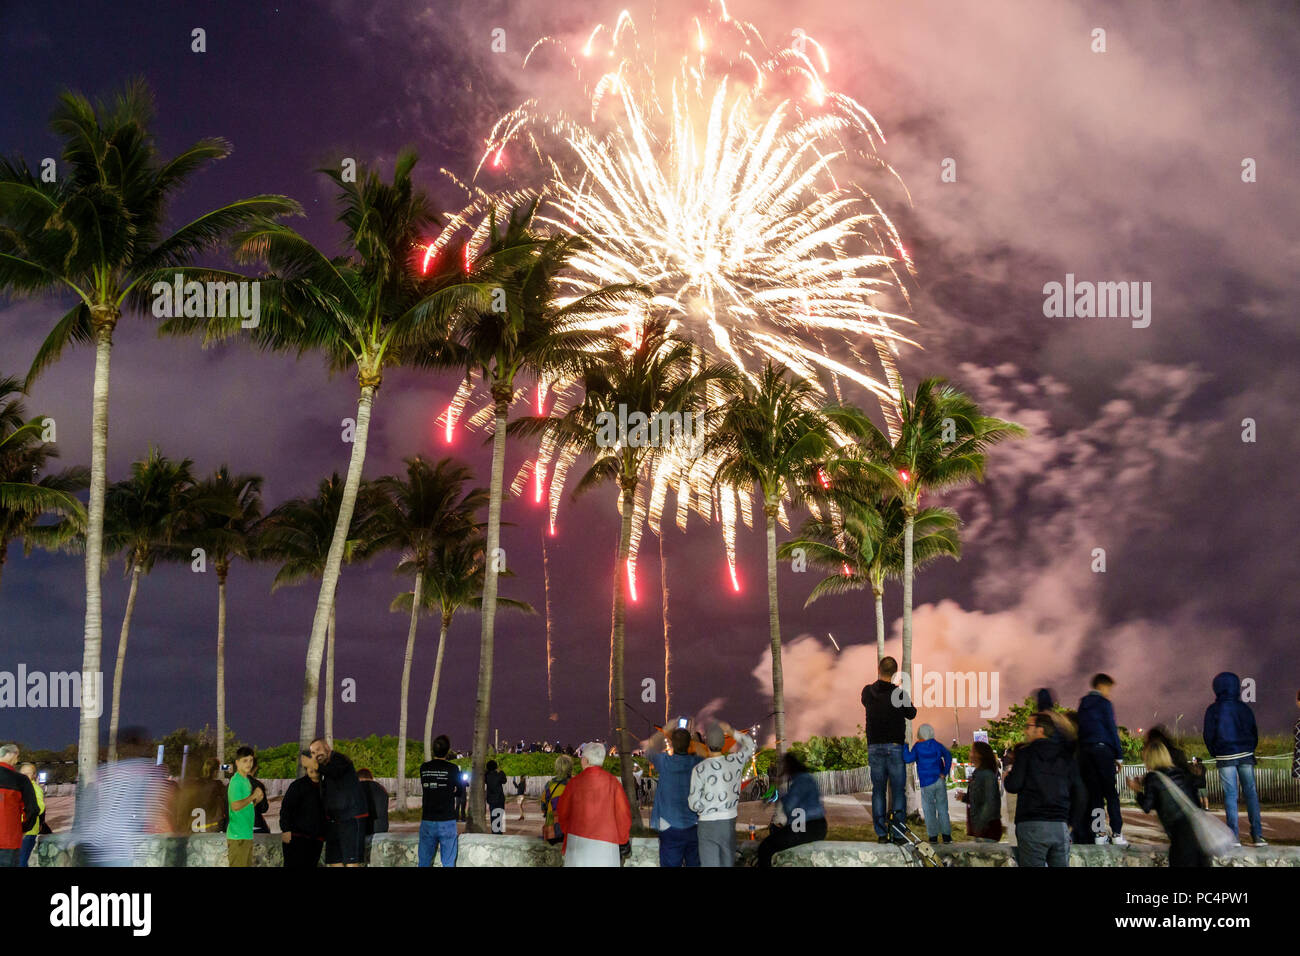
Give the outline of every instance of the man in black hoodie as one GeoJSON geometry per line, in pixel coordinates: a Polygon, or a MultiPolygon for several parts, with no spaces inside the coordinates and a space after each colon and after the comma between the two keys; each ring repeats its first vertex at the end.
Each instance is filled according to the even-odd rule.
{"type": "Polygon", "coordinates": [[[333,750],[325,740],[319,738],[311,742],[310,752],[317,763],[322,779],[321,790],[328,821],[326,841],[326,866],[362,866],[364,861],[366,821],[369,815],[368,800],[353,763],[347,756],[333,750]]]}
{"type": "Polygon", "coordinates": [[[906,827],[906,805],[904,751],[906,721],[915,718],[917,714],[905,687],[896,686],[891,682],[899,668],[894,657],[885,657],[878,664],[878,680],[863,687],[861,698],[865,711],[865,730],[868,747],[868,760],[872,784],[873,825],[879,843],[904,842],[904,838],[892,827],[906,827]],[[887,785],[891,793],[888,801],[885,793],[887,785]]]}
{"type": "Polygon", "coordinates": [[[287,868],[316,868],[319,864],[326,833],[326,818],[321,796],[319,767],[310,752],[304,751],[300,759],[306,775],[295,780],[288,787],[282,800],[279,818],[283,844],[283,865],[287,868]]]}
{"type": "Polygon", "coordinates": [[[1026,729],[1026,743],[1017,748],[1012,768],[1004,780],[1006,792],[1018,795],[1015,817],[1018,865],[1024,867],[1065,867],[1069,865],[1071,792],[1082,787],[1073,751],[1057,731],[1051,714],[1039,713],[1032,716],[1026,729]]]}

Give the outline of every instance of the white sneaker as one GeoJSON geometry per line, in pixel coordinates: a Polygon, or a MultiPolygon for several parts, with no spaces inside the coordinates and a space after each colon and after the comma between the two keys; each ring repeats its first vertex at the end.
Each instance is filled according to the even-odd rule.
{"type": "Polygon", "coordinates": [[[1109,843],[1111,838],[1104,834],[1100,834],[1095,837],[1094,842],[1097,845],[1105,845],[1109,843]]]}
{"type": "Polygon", "coordinates": [[[1130,846],[1129,841],[1120,834],[1118,834],[1112,837],[1111,842],[1112,845],[1121,846],[1130,846]]]}

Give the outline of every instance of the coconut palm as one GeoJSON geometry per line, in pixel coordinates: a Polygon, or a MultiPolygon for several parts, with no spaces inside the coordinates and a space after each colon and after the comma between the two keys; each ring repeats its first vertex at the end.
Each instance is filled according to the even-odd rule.
{"type": "MultiPolygon", "coordinates": [[[[319,170],[335,184],[348,255],[332,258],[285,224],[265,220],[236,235],[241,260],[265,262],[273,274],[261,279],[261,312],[259,326],[245,333],[265,349],[324,353],[332,371],[356,371],[359,392],[350,458],[337,521],[324,567],[307,649],[299,737],[304,749],[316,735],[320,667],[350,526],[362,479],[373,404],[386,370],[444,338],[449,316],[470,299],[485,307],[499,283],[489,275],[466,276],[460,263],[443,258],[434,270],[421,269],[428,232],[436,220],[432,201],[411,179],[417,156],[411,149],[398,154],[391,183],[383,181],[375,170],[361,167],[353,178],[338,167],[319,170]]],[[[202,331],[209,340],[242,334],[238,318],[183,318],[166,322],[165,331],[181,334],[202,331]]]]}
{"type": "MultiPolygon", "coordinates": [[[[825,595],[842,594],[869,588],[872,592],[875,608],[877,660],[884,658],[885,628],[883,606],[885,580],[901,580],[904,572],[903,541],[905,517],[899,499],[890,497],[872,501],[836,495],[837,518],[810,517],[801,528],[800,536],[781,545],[777,556],[787,560],[800,550],[810,564],[830,573],[815,585],[805,604],[806,608],[825,595]]],[[[926,507],[917,513],[914,529],[913,567],[918,568],[940,557],[960,558],[959,520],[955,512],[948,508],[926,507]]]]}
{"type": "Polygon", "coordinates": [[[512,212],[502,224],[492,215],[487,225],[487,239],[478,259],[505,271],[508,279],[499,287],[505,294],[502,309],[463,310],[454,324],[448,347],[428,355],[428,365],[463,368],[468,382],[478,378],[490,393],[493,413],[492,453],[486,545],[488,555],[483,593],[478,684],[475,712],[472,770],[469,799],[469,829],[475,833],[487,830],[483,779],[489,744],[488,737],[494,657],[494,628],[498,578],[504,563],[499,559],[506,437],[510,406],[516,397],[517,381],[527,374],[540,381],[562,379],[577,373],[582,357],[601,342],[601,334],[592,330],[591,319],[641,293],[630,285],[609,286],[574,298],[561,298],[557,280],[571,257],[582,248],[582,240],[571,236],[543,239],[531,232],[536,203],[512,212]]]}
{"type": "Polygon", "coordinates": [[[182,553],[177,547],[178,539],[195,515],[194,482],[191,459],[170,460],[152,448],[147,457],[132,464],[130,478],[107,488],[105,499],[105,554],[110,555],[120,552],[124,555],[124,569],[130,580],[128,596],[120,632],[114,675],[108,749],[108,762],[117,760],[117,735],[120,713],[120,697],[129,633],[141,576],[150,572],[159,559],[174,560],[182,553]]]}
{"type": "MultiPolygon", "coordinates": [[[[682,453],[663,437],[656,443],[651,437],[650,422],[681,421],[680,415],[704,415],[709,385],[734,383],[736,373],[730,365],[706,363],[689,343],[670,337],[664,321],[647,320],[634,346],[617,339],[592,357],[580,378],[583,400],[561,417],[521,419],[512,428],[522,434],[542,434],[565,446],[571,454],[590,456],[593,461],[576,486],[574,496],[608,483],[617,485],[620,527],[615,567],[611,634],[614,706],[622,779],[637,826],[640,822],[631,758],[632,740],[628,732],[624,678],[625,614],[631,570],[629,556],[636,499],[643,478],[663,455],[682,453]],[[610,436],[612,426],[622,420],[629,424],[628,434],[610,436]]],[[[653,433],[661,436],[668,432],[660,426],[653,433]]]]}
{"type": "Polygon", "coordinates": [[[182,533],[183,549],[202,548],[206,561],[211,561],[217,577],[218,603],[216,657],[217,715],[217,761],[225,763],[225,729],[226,725],[225,688],[226,586],[233,559],[253,560],[256,556],[256,543],[262,511],[261,490],[262,476],[247,474],[232,474],[224,463],[214,474],[195,485],[192,523],[182,533]]]}
{"type": "MultiPolygon", "coordinates": [[[[195,277],[216,277],[214,270],[195,270],[187,264],[220,244],[231,231],[259,217],[297,212],[297,204],[282,196],[261,195],[239,200],[200,214],[168,235],[163,231],[170,205],[195,172],[230,153],[230,144],[220,139],[202,139],[166,161],[159,156],[151,131],[154,114],[152,95],[143,81],[134,81],[111,99],[94,104],[72,91],[60,95],[50,125],[63,142],[55,182],[43,182],[22,159],[0,161],[0,289],[16,296],[68,293],[75,303],[56,323],[35,356],[27,380],[29,384],[71,344],[93,344],[95,350],[88,515],[85,545],[86,599],[82,672],[90,675],[101,671],[103,530],[107,471],[109,371],[113,332],[124,312],[144,312],[155,280],[181,273],[195,277]]],[[[93,781],[98,754],[99,722],[91,708],[80,711],[78,782],[81,787],[93,781]]]]}
{"type": "Polygon", "coordinates": [[[481,488],[464,489],[474,478],[471,469],[446,458],[432,466],[420,457],[406,459],[407,473],[405,478],[383,477],[375,483],[384,498],[376,513],[375,532],[371,545],[375,551],[396,550],[403,552],[397,573],[414,575],[415,580],[401,682],[397,762],[397,799],[400,810],[407,808],[406,767],[406,741],[410,679],[424,578],[431,569],[439,548],[451,540],[473,538],[478,527],[475,516],[487,501],[487,491],[481,488]]]}
{"type": "MultiPolygon", "coordinates": [[[[272,591],[308,580],[319,580],[323,575],[342,503],[344,483],[337,472],[320,483],[315,497],[291,499],[277,506],[261,521],[257,538],[257,550],[262,560],[281,563],[272,583],[272,591]]],[[[371,483],[362,481],[344,549],[343,561],[349,563],[368,557],[367,542],[377,496],[371,483]]],[[[333,742],[334,665],[336,634],[336,615],[333,604],[330,610],[324,666],[327,692],[324,696],[323,731],[326,741],[333,742]]]]}
{"type": "MultiPolygon", "coordinates": [[[[832,416],[836,424],[855,439],[832,464],[833,470],[846,478],[850,486],[864,487],[898,499],[904,514],[903,567],[903,673],[909,682],[912,671],[912,616],[916,521],[922,493],[948,490],[983,478],[987,449],[1005,439],[1025,436],[1026,432],[1020,425],[982,414],[974,400],[947,384],[945,379],[934,377],[919,382],[911,398],[900,389],[898,436],[893,442],[863,414],[851,409],[838,409],[832,416]]],[[[911,743],[911,722],[907,722],[906,741],[911,743]]]]}
{"type": "MultiPolygon", "coordinates": [[[[454,616],[461,609],[481,610],[485,568],[486,539],[480,533],[470,537],[451,537],[438,542],[420,588],[421,613],[436,612],[440,617],[441,627],[433,677],[426,712],[423,735],[424,761],[432,759],[432,734],[447,635],[454,616]]],[[[414,606],[415,591],[408,591],[398,595],[391,605],[391,610],[410,612],[414,606]]],[[[516,609],[529,614],[536,613],[530,604],[498,596],[497,606],[516,609]]],[[[511,577],[512,572],[502,571],[500,576],[511,577]]]]}
{"type": "Polygon", "coordinates": [[[829,422],[817,408],[815,385],[791,374],[785,368],[768,361],[755,381],[742,380],[738,394],[720,410],[720,418],[705,444],[705,454],[720,457],[713,484],[739,488],[745,494],[755,487],[763,500],[767,546],[767,577],[769,632],[772,656],[773,697],[776,750],[783,755],[785,744],[785,720],[777,582],[776,526],[779,518],[784,525],[783,502],[788,496],[795,504],[802,502],[810,488],[818,487],[817,478],[833,445],[829,422]]]}
{"type": "Polygon", "coordinates": [[[74,493],[85,489],[89,482],[89,469],[79,466],[43,475],[50,461],[59,455],[53,442],[44,442],[45,424],[41,415],[28,420],[26,409],[21,399],[21,384],[13,377],[0,377],[0,574],[3,570],[10,542],[22,540],[26,554],[36,547],[57,549],[66,546],[79,534],[84,534],[86,516],[84,508],[74,493]],[[41,523],[47,516],[59,516],[54,523],[41,523]]]}

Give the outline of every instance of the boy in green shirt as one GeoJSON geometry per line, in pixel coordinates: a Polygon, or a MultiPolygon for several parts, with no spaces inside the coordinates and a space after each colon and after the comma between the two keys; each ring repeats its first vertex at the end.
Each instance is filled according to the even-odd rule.
{"type": "Polygon", "coordinates": [[[235,763],[236,773],[232,778],[227,791],[229,818],[227,827],[228,867],[252,867],[253,832],[255,821],[254,805],[263,799],[263,789],[252,787],[249,777],[254,761],[254,749],[245,745],[237,750],[235,763]]]}

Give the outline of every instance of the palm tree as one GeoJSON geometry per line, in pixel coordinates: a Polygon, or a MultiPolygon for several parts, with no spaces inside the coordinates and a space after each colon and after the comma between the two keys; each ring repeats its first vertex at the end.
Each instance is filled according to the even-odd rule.
{"type": "MultiPolygon", "coordinates": [[[[260,524],[256,549],[264,560],[282,563],[273,580],[272,592],[284,586],[322,577],[327,560],[342,503],[344,483],[336,471],[330,478],[322,481],[314,498],[291,499],[274,508],[260,524]]],[[[362,481],[344,549],[344,561],[350,563],[368,556],[367,543],[376,500],[372,484],[362,481]]],[[[329,617],[325,658],[325,685],[329,692],[324,695],[323,731],[327,742],[333,743],[333,706],[336,689],[334,678],[334,651],[336,640],[336,613],[332,604],[329,617]]]]}
{"type": "Polygon", "coordinates": [[[480,260],[499,263],[509,278],[501,287],[506,293],[504,310],[482,309],[462,312],[454,324],[449,347],[428,356],[428,364],[463,368],[471,381],[477,375],[489,390],[494,413],[486,547],[488,556],[483,592],[478,686],[476,699],[468,825],[471,832],[486,832],[483,779],[489,743],[488,737],[494,657],[494,625],[500,567],[500,535],[507,425],[517,379],[522,373],[553,380],[576,373],[583,356],[600,342],[603,336],[591,330],[590,319],[640,292],[630,285],[609,286],[567,301],[560,297],[557,278],[583,243],[572,235],[544,240],[529,232],[536,203],[511,213],[503,226],[497,223],[494,213],[488,224],[488,238],[480,260]]]}
{"type": "MultiPolygon", "coordinates": [[[[421,612],[437,612],[440,616],[441,627],[432,683],[425,716],[423,739],[424,761],[432,759],[433,726],[447,635],[455,613],[462,608],[481,610],[485,570],[486,538],[477,534],[470,537],[453,537],[441,540],[435,548],[428,569],[424,572],[420,595],[421,612]]],[[[394,611],[411,611],[414,606],[415,591],[408,591],[398,595],[390,607],[394,611]]],[[[529,603],[498,597],[498,605],[532,614],[536,613],[529,603]]],[[[502,571],[501,576],[513,576],[510,571],[502,571]]]]}
{"type": "Polygon", "coordinates": [[[814,403],[816,392],[812,382],[790,375],[787,370],[768,361],[756,381],[742,380],[738,394],[721,409],[721,419],[705,444],[705,453],[721,457],[713,483],[745,491],[756,486],[763,500],[767,545],[767,582],[773,685],[774,718],[777,753],[785,754],[785,719],[778,602],[776,526],[783,500],[788,497],[798,504],[815,482],[832,446],[830,424],[814,403]]]}
{"type": "MultiPolygon", "coordinates": [[[[916,523],[922,493],[951,489],[983,478],[987,448],[1005,439],[1025,436],[1025,430],[1018,424],[982,415],[976,403],[942,379],[935,376],[919,382],[911,398],[900,389],[898,436],[893,442],[862,413],[842,408],[833,415],[835,422],[856,440],[833,464],[833,470],[846,476],[850,482],[899,499],[904,515],[903,566],[903,673],[910,684],[912,669],[912,614],[916,523]]],[[[907,725],[906,740],[911,743],[911,721],[907,725]]]]}
{"type": "Polygon", "coordinates": [[[407,808],[406,767],[406,741],[410,678],[424,578],[431,569],[439,548],[452,540],[471,538],[478,527],[474,517],[487,501],[487,491],[481,488],[464,489],[474,478],[470,468],[445,458],[433,466],[418,457],[406,459],[407,478],[385,477],[375,483],[385,498],[376,515],[375,534],[371,544],[375,551],[396,549],[403,552],[397,573],[412,574],[415,580],[401,682],[397,763],[398,809],[407,808]]]}
{"type": "MultiPolygon", "coordinates": [[[[884,657],[885,628],[883,606],[885,579],[901,580],[904,572],[903,544],[904,516],[900,500],[890,497],[874,502],[837,494],[835,498],[839,520],[811,516],[804,524],[799,537],[783,544],[778,551],[779,558],[788,559],[798,550],[802,550],[811,564],[830,573],[816,584],[805,603],[805,608],[826,595],[847,593],[869,588],[874,598],[877,654],[878,661],[884,657]]],[[[939,557],[960,558],[959,520],[955,512],[948,508],[928,507],[917,513],[915,525],[913,565],[918,568],[939,557]]]]}
{"type": "Polygon", "coordinates": [[[181,553],[176,546],[178,537],[192,518],[194,509],[192,463],[190,459],[174,461],[161,456],[157,449],[151,449],[147,457],[132,464],[131,477],[109,487],[106,492],[105,531],[105,554],[124,553],[126,571],[131,580],[120,634],[115,667],[108,747],[108,762],[117,760],[117,731],[119,726],[121,689],[129,632],[141,576],[150,572],[159,558],[175,560],[181,553]]]}
{"type": "MultiPolygon", "coordinates": [[[[398,154],[391,183],[384,182],[373,169],[359,168],[354,182],[338,168],[320,169],[338,188],[339,221],[344,225],[349,256],[331,257],[283,223],[263,221],[237,234],[241,259],[266,262],[273,275],[261,280],[261,323],[248,334],[265,349],[324,352],[333,371],[356,370],[359,393],[351,453],[338,516],[325,564],[307,649],[299,737],[304,749],[316,735],[320,667],[351,522],[361,484],[373,404],[386,370],[445,337],[447,318],[467,300],[489,303],[495,283],[490,276],[465,277],[458,263],[443,261],[441,269],[425,275],[419,266],[426,233],[437,219],[430,199],[411,179],[417,155],[409,149],[398,154]]],[[[237,318],[179,319],[167,322],[163,330],[176,333],[203,331],[210,340],[241,334],[237,318]]]]}
{"type": "Polygon", "coordinates": [[[194,490],[194,516],[191,525],[183,531],[184,548],[202,548],[216,571],[218,596],[216,675],[217,683],[217,761],[225,763],[226,698],[225,694],[226,585],[232,561],[236,558],[252,561],[256,556],[256,541],[262,509],[261,492],[262,476],[247,474],[233,475],[224,463],[212,476],[199,483],[194,490]]]}
{"type": "Polygon", "coordinates": [[[616,339],[602,351],[592,355],[580,379],[584,399],[561,417],[521,419],[512,428],[520,433],[539,433],[553,438],[575,455],[589,455],[594,460],[575,488],[574,496],[606,483],[617,484],[621,522],[615,567],[611,635],[614,708],[618,734],[622,781],[638,827],[640,820],[631,758],[632,742],[628,733],[624,681],[625,616],[630,573],[629,554],[637,492],[644,476],[659,458],[674,450],[668,440],[652,441],[649,423],[705,413],[707,386],[734,382],[735,372],[730,365],[704,363],[690,344],[670,337],[663,320],[646,321],[635,346],[616,339]],[[612,422],[627,421],[632,428],[611,440],[609,433],[612,422]],[[635,416],[645,416],[643,425],[633,424],[635,416]]]}
{"type": "Polygon", "coordinates": [[[0,379],[0,570],[2,574],[10,542],[22,540],[27,554],[35,547],[58,548],[66,545],[85,530],[85,509],[74,493],[85,489],[89,482],[89,470],[80,466],[42,475],[51,460],[59,456],[57,448],[42,440],[43,424],[40,415],[28,421],[26,409],[20,398],[21,385],[16,378],[4,377],[0,379]],[[61,516],[55,523],[41,524],[42,519],[50,515],[61,516]]]}
{"type": "MultiPolygon", "coordinates": [[[[107,471],[109,369],[113,332],[124,310],[144,312],[154,280],[179,274],[216,277],[215,270],[195,270],[187,265],[199,255],[218,246],[229,232],[256,218],[298,212],[297,204],[282,196],[258,195],[204,212],[167,236],[162,230],[171,201],[199,168],[230,153],[230,144],[220,139],[202,139],[167,161],[160,158],[150,129],[154,116],[152,95],[143,81],[136,80],[111,99],[92,105],[83,95],[62,93],[52,116],[51,129],[64,140],[56,182],[43,182],[23,160],[0,161],[0,289],[16,295],[34,296],[52,292],[70,293],[76,303],[60,318],[36,354],[27,379],[28,385],[70,345],[94,343],[95,354],[91,428],[90,488],[85,549],[86,601],[82,672],[91,675],[101,671],[103,530],[107,471]]],[[[94,780],[99,744],[99,721],[91,708],[80,712],[78,784],[82,788],[94,780]]]]}

